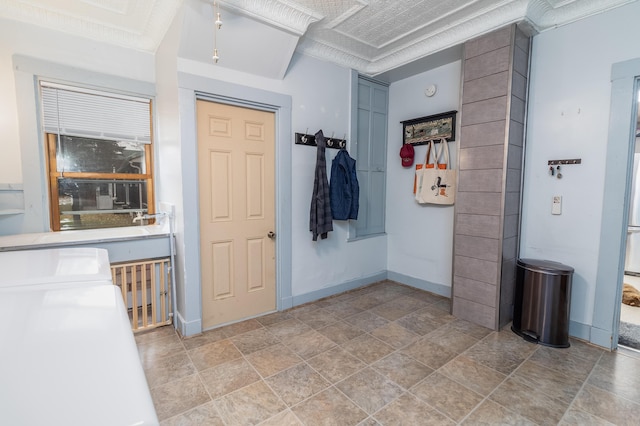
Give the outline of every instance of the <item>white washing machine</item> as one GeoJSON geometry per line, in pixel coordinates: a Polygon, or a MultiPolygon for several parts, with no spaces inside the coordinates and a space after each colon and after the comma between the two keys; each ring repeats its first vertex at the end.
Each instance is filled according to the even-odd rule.
{"type": "Polygon", "coordinates": [[[158,421],[131,330],[120,292],[116,286],[98,286],[89,285],[77,287],[43,288],[27,291],[4,291],[0,296],[0,364],[0,402],[0,425],[105,425],[157,425],[158,421]]]}
{"type": "Polygon", "coordinates": [[[157,425],[158,421],[142,367],[128,317],[119,287],[112,285],[107,251],[98,249],[55,249],[0,253],[0,344],[0,425],[157,425]]]}
{"type": "Polygon", "coordinates": [[[0,290],[18,287],[47,286],[53,284],[58,286],[97,285],[112,285],[112,280],[107,250],[95,248],[61,248],[59,249],[27,250],[0,252],[0,290]]]}

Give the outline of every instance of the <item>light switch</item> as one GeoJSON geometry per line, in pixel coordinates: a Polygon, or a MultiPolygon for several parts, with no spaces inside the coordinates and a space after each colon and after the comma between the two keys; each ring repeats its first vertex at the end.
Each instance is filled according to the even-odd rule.
{"type": "Polygon", "coordinates": [[[554,215],[560,215],[562,212],[562,196],[556,195],[557,196],[553,196],[552,207],[552,212],[550,212],[554,215]]]}

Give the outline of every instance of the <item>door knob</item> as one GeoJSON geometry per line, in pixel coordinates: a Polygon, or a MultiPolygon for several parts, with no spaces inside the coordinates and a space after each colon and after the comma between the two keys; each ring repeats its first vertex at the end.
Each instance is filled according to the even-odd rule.
{"type": "Polygon", "coordinates": [[[267,235],[269,239],[275,239],[276,235],[273,231],[269,231],[267,235]]]}

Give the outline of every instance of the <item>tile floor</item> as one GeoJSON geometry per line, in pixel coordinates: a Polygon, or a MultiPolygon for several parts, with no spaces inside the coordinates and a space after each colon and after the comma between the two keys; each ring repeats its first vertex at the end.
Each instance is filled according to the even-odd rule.
{"type": "Polygon", "coordinates": [[[611,353],[574,339],[569,349],[555,349],[526,342],[508,329],[494,332],[448,315],[450,300],[390,282],[383,282],[358,290],[282,312],[238,323],[188,338],[180,338],[170,326],[137,335],[136,340],[161,425],[402,425],[553,424],[574,425],[637,424],[640,407],[640,357],[633,353],[611,353]]]}

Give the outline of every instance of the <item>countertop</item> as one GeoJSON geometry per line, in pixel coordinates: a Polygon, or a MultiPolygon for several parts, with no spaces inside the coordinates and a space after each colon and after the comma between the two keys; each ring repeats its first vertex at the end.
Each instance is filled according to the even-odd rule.
{"type": "Polygon", "coordinates": [[[169,234],[168,226],[158,225],[147,225],[145,226],[137,226],[88,230],[82,230],[36,233],[20,234],[0,237],[0,251],[8,251],[29,249],[65,247],[90,243],[95,243],[136,240],[155,238],[167,238],[169,234]]]}

